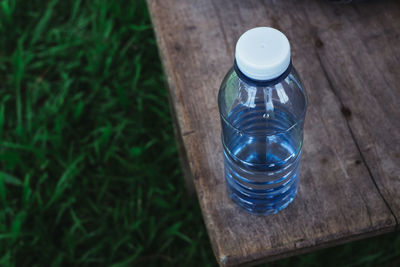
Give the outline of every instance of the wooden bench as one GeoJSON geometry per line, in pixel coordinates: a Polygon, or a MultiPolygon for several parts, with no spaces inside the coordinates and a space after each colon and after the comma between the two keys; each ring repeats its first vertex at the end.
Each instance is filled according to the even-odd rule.
{"type": "Polygon", "coordinates": [[[336,5],[323,0],[283,0],[148,0],[149,7],[168,83],[172,110],[176,121],[177,137],[181,145],[182,160],[193,180],[211,242],[219,264],[225,266],[260,263],[395,230],[400,216],[400,2],[388,0],[346,5],[336,5]],[[291,42],[293,61],[301,76],[308,93],[309,105],[305,128],[303,157],[299,189],[296,199],[288,208],[273,216],[255,216],[241,210],[229,200],[225,187],[222,151],[220,140],[220,121],[217,104],[217,93],[221,82],[228,69],[232,66],[235,44],[239,36],[245,31],[256,26],[271,26],[284,32],[291,42]]]}

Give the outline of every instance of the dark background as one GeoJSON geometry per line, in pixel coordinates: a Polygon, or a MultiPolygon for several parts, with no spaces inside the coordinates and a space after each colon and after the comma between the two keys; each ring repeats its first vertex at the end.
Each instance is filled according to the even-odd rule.
{"type": "MultiPolygon", "coordinates": [[[[117,1],[98,0],[88,1],[2,0],[0,6],[0,266],[207,266],[216,264],[196,199],[186,197],[173,131],[163,73],[145,0],[117,1]]],[[[269,266],[395,266],[400,264],[400,237],[398,232],[275,262],[269,266]]]]}

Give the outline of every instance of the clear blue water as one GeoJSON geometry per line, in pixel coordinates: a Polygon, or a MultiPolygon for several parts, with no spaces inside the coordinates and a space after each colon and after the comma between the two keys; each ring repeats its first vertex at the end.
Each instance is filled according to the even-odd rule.
{"type": "Polygon", "coordinates": [[[295,197],[297,189],[302,141],[302,132],[301,125],[297,125],[295,116],[286,111],[282,105],[276,104],[274,111],[266,114],[264,103],[257,103],[256,107],[251,108],[241,105],[236,106],[229,114],[227,121],[222,118],[224,155],[225,163],[225,176],[230,198],[240,206],[253,213],[260,214],[271,214],[276,213],[289,205],[295,197]]]}

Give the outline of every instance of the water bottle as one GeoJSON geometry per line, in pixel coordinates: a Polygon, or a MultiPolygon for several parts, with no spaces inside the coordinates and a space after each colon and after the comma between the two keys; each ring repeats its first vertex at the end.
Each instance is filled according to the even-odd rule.
{"type": "Polygon", "coordinates": [[[275,29],[267,27],[258,27],[245,32],[239,39],[236,45],[234,66],[228,71],[221,85],[218,96],[218,102],[222,127],[222,142],[224,158],[225,179],[229,196],[236,204],[253,214],[274,214],[288,206],[293,200],[297,192],[303,139],[303,128],[307,106],[307,97],[298,75],[291,62],[290,47],[289,41],[284,34],[275,29]]]}

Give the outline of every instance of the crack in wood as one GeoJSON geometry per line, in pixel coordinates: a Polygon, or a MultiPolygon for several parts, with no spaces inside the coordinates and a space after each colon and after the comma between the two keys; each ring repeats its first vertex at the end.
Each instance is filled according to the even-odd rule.
{"type": "Polygon", "coordinates": [[[222,23],[222,19],[217,7],[216,6],[213,0],[210,1],[214,9],[217,16],[218,23],[222,33],[226,47],[226,49],[229,55],[232,56],[232,53],[229,45],[231,44],[228,41],[225,30],[222,23]]]}
{"type": "Polygon", "coordinates": [[[195,132],[195,130],[190,130],[192,131],[189,131],[182,133],[182,136],[186,136],[191,134],[195,132]]]}

